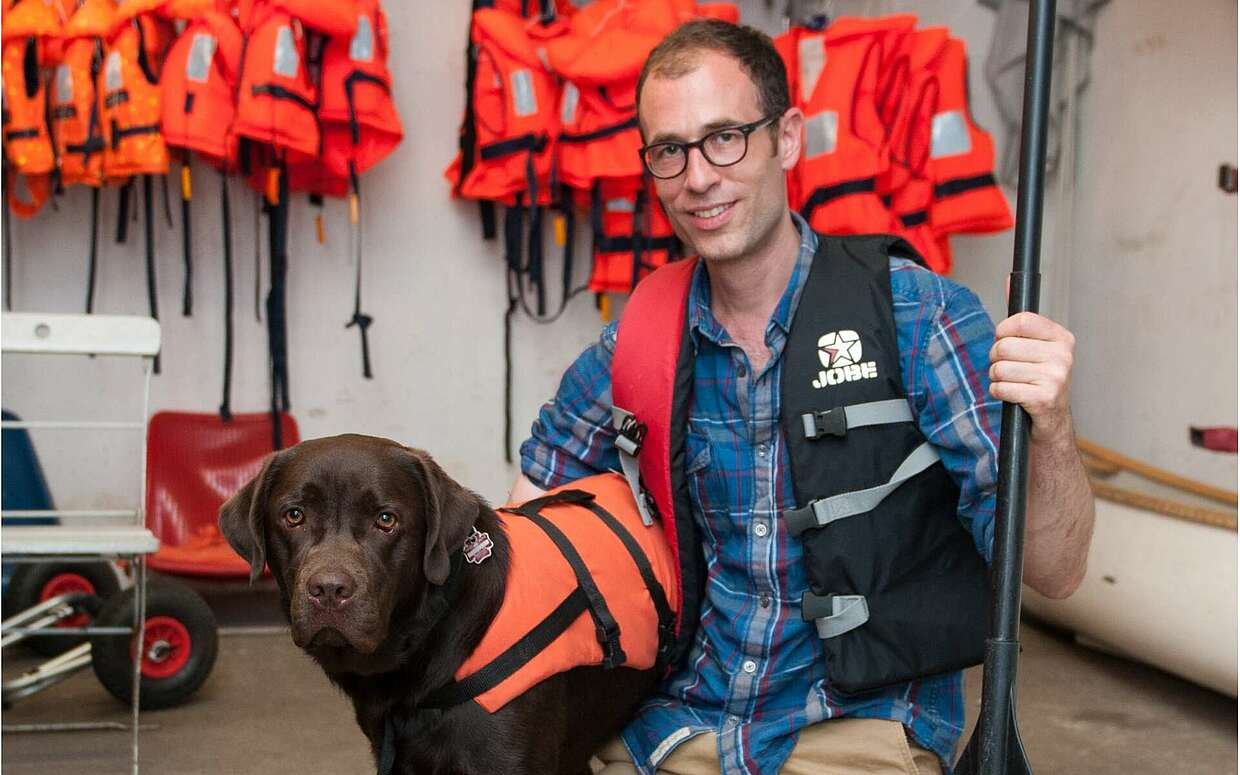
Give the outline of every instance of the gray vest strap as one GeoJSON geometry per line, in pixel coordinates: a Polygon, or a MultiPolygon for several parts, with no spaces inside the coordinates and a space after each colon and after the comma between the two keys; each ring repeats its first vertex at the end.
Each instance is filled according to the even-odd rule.
{"type": "Polygon", "coordinates": [[[907,422],[912,422],[914,418],[907,399],[899,398],[852,405],[816,412],[806,413],[801,415],[805,436],[810,439],[818,439],[825,435],[844,437],[848,430],[859,427],[907,422]]]}
{"type": "Polygon", "coordinates": [[[634,438],[623,431],[636,425],[636,418],[632,413],[617,406],[612,406],[613,426],[618,434],[615,442],[623,474],[629,485],[644,525],[649,526],[653,525],[654,521],[649,508],[646,495],[641,486],[639,464],[637,458],[641,448],[640,438],[634,438]]]}
{"type": "Polygon", "coordinates": [[[888,495],[904,483],[940,460],[937,450],[928,442],[923,442],[900,465],[887,483],[863,490],[843,493],[815,501],[800,509],[785,511],[782,516],[793,535],[798,536],[810,528],[821,527],[837,520],[871,511],[888,495]]]}
{"type": "Polygon", "coordinates": [[[802,619],[814,622],[820,638],[825,639],[837,637],[864,624],[870,618],[866,598],[861,595],[833,595],[821,596],[808,592],[802,595],[802,619]]]}

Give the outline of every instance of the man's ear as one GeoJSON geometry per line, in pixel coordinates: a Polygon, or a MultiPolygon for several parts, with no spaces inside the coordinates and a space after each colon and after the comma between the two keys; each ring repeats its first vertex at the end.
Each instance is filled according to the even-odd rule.
{"type": "Polygon", "coordinates": [[[431,458],[422,451],[405,447],[410,469],[422,493],[425,530],[423,570],[426,579],[432,584],[441,585],[446,581],[450,568],[449,551],[459,550],[478,516],[482,502],[477,495],[467,490],[448,476],[431,458]]]}
{"type": "Polygon", "coordinates": [[[251,564],[250,579],[252,583],[260,577],[266,564],[266,544],[264,518],[269,490],[281,453],[275,452],[267,457],[259,473],[220,507],[218,522],[220,531],[234,550],[251,564]]]}

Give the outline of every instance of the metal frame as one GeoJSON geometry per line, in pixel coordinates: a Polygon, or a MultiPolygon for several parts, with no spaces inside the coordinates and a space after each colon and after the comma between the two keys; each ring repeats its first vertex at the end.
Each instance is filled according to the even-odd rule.
{"type": "MultiPolygon", "coordinates": [[[[96,422],[84,420],[61,420],[3,421],[1,428],[72,430],[137,430],[141,432],[141,478],[136,509],[128,510],[3,510],[3,517],[24,518],[54,516],[72,520],[72,524],[6,527],[0,537],[0,555],[17,561],[34,562],[56,559],[121,558],[132,560],[136,599],[132,628],[104,627],[62,628],[52,632],[45,628],[72,612],[72,595],[61,596],[34,607],[4,622],[0,645],[6,646],[33,635],[78,633],[95,635],[142,636],[146,617],[147,574],[146,555],[158,549],[158,539],[145,526],[147,428],[152,371],[161,340],[160,324],[151,318],[131,316],[19,313],[5,313],[0,319],[0,349],[6,353],[129,356],[143,360],[142,418],[136,422],[96,422]],[[129,518],[127,525],[90,525],[100,517],[129,518]]],[[[90,663],[90,643],[84,643],[4,685],[11,698],[25,697],[60,681],[90,663]]],[[[141,654],[134,662],[131,711],[132,751],[132,773],[139,774],[141,654]]],[[[126,728],[113,722],[34,725],[8,728],[4,731],[64,731],[126,728]]]]}

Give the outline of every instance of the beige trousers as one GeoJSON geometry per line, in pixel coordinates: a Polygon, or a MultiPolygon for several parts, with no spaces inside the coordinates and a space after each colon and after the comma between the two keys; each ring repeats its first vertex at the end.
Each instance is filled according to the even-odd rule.
{"type": "MultiPolygon", "coordinates": [[[[791,756],[780,770],[781,775],[938,775],[942,772],[937,756],[911,742],[899,722],[876,719],[841,718],[817,723],[803,729],[791,756]]],[[[704,733],[683,742],[668,755],[657,771],[661,775],[710,775],[720,772],[716,734],[704,733]]],[[[614,738],[596,756],[604,766],[595,769],[596,775],[635,775],[637,772],[620,738],[614,738]]]]}

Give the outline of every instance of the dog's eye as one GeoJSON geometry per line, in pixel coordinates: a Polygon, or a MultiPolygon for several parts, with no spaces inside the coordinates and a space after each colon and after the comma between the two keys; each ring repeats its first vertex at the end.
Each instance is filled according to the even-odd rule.
{"type": "Polygon", "coordinates": [[[392,512],[386,511],[380,513],[376,519],[376,525],[381,529],[388,531],[392,530],[396,525],[398,521],[396,514],[392,512]]]}
{"type": "Polygon", "coordinates": [[[287,524],[294,527],[301,525],[304,522],[305,518],[304,512],[298,508],[290,508],[284,512],[284,518],[287,524]]]}

